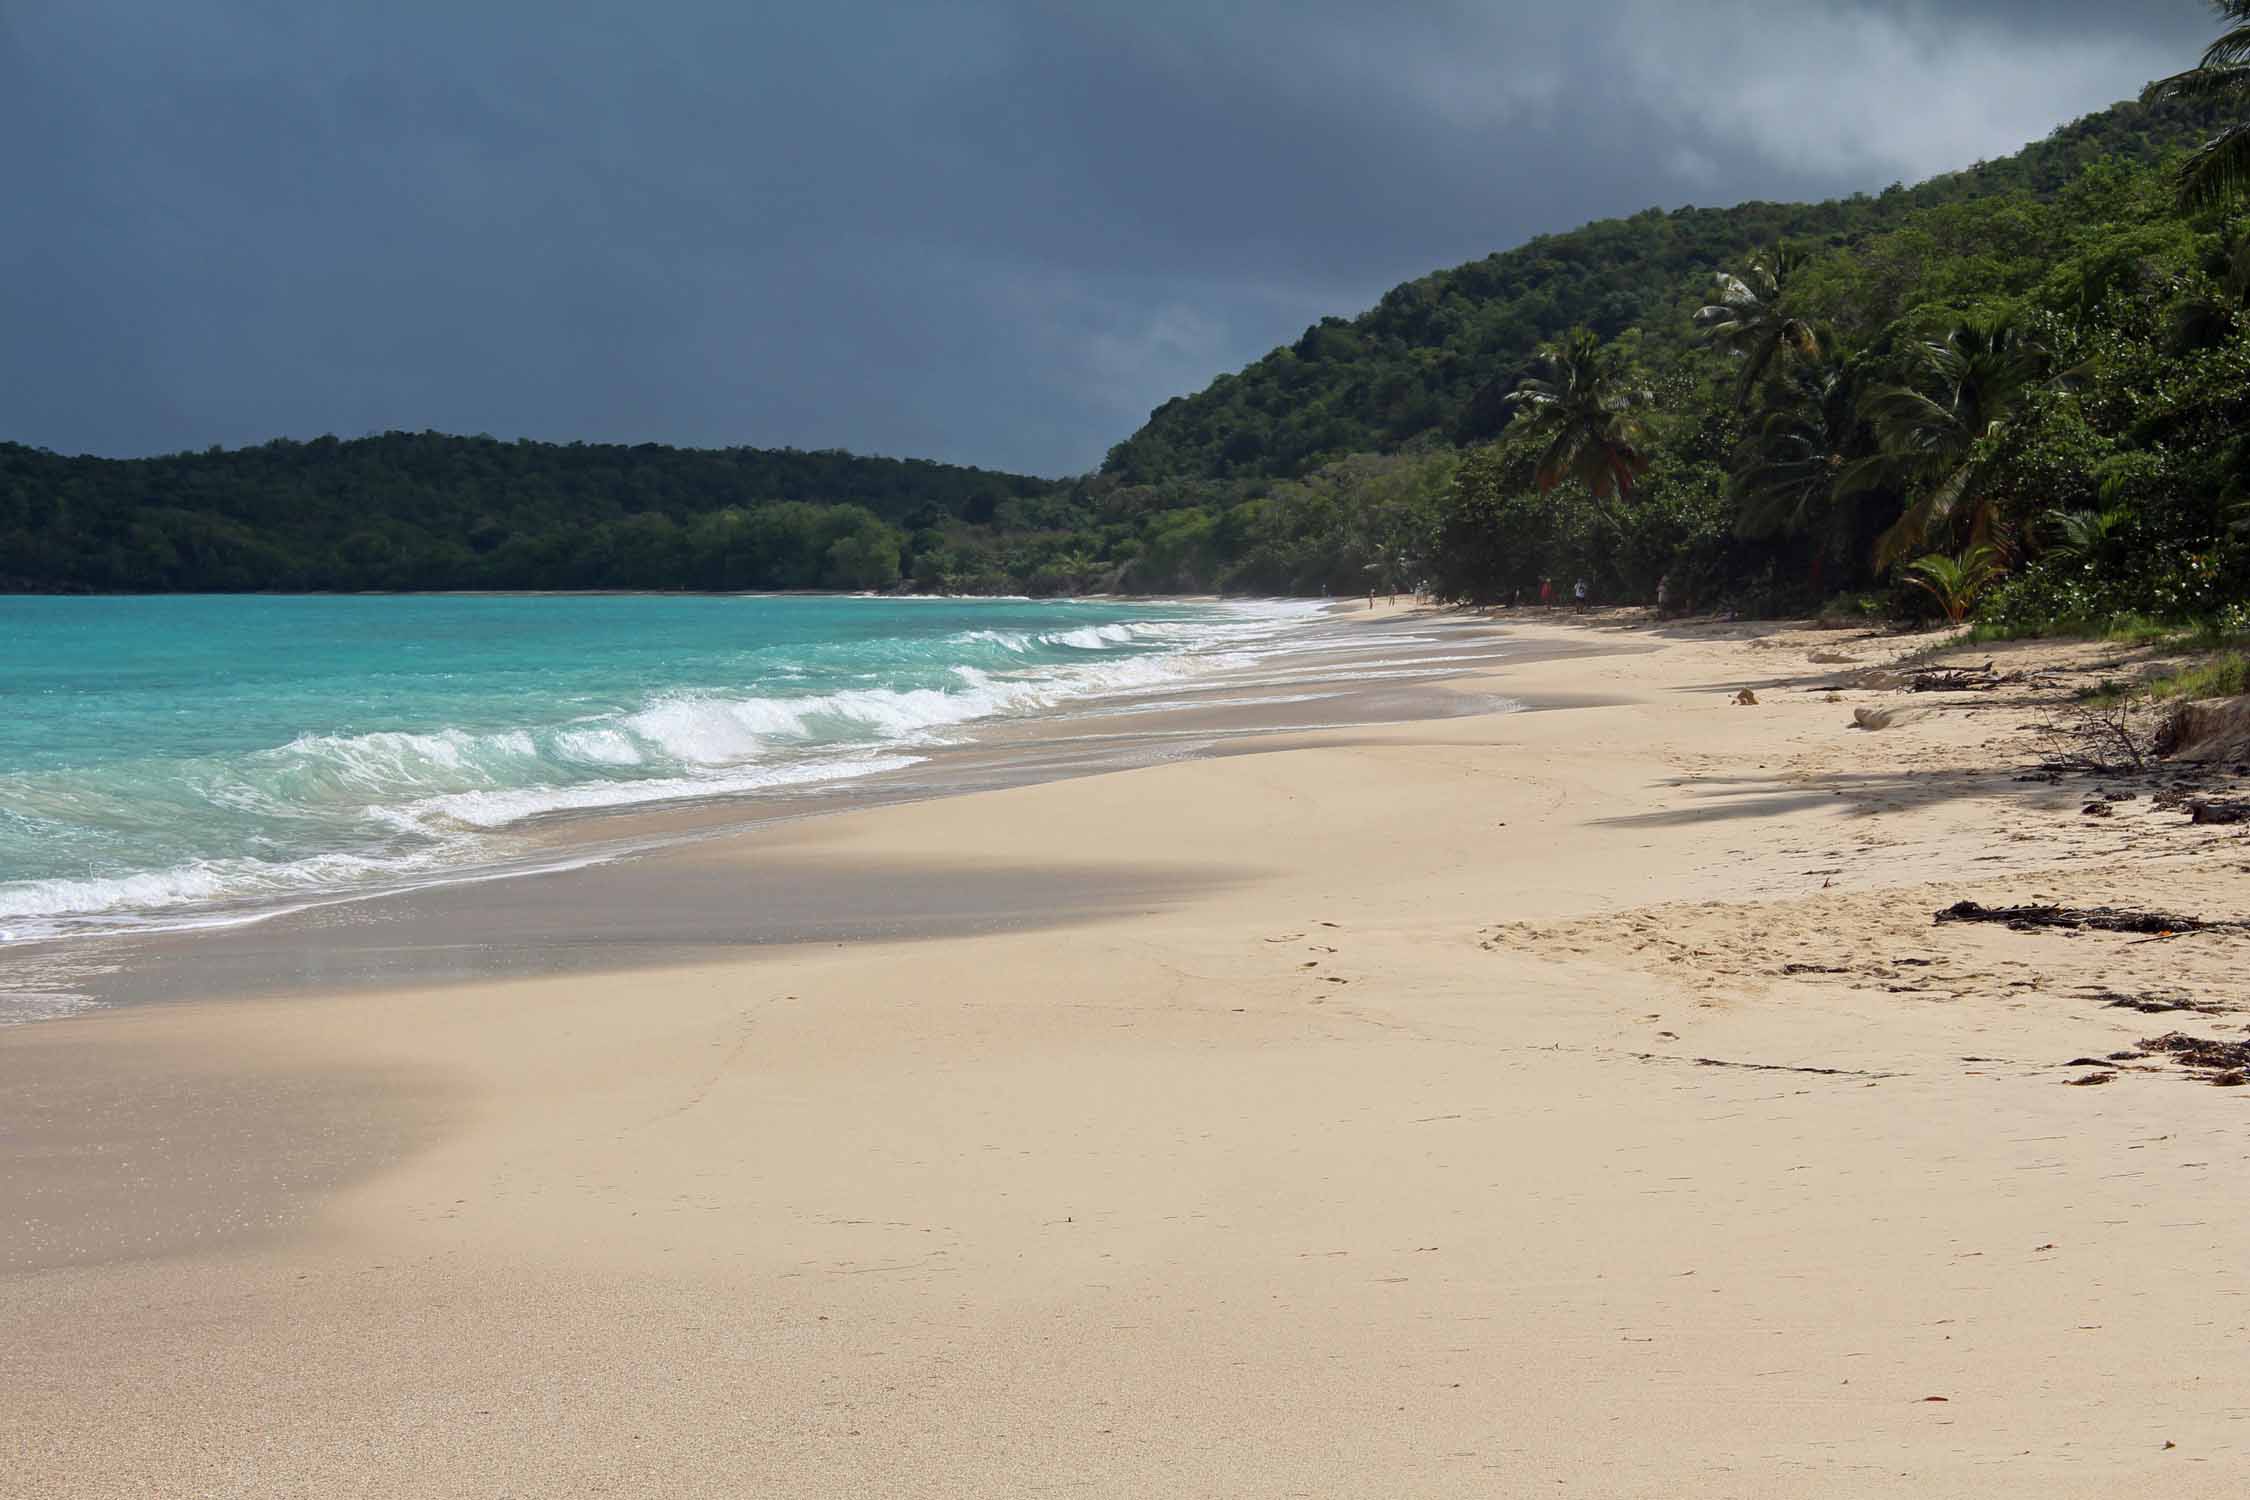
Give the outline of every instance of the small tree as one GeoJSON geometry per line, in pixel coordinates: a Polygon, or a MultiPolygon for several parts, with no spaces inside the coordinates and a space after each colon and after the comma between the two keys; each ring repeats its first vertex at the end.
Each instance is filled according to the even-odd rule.
{"type": "Polygon", "coordinates": [[[1961,624],[1974,606],[1977,597],[1999,577],[2000,569],[1997,552],[1989,545],[1977,545],[1955,558],[1935,553],[1915,561],[1904,570],[1907,581],[1933,595],[1953,626],[1961,624]]]}

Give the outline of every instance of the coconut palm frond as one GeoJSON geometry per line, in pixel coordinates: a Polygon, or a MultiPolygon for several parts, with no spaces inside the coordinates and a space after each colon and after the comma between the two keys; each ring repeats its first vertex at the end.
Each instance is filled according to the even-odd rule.
{"type": "Polygon", "coordinates": [[[1753,391],[1784,352],[1812,355],[1821,343],[1813,325],[1787,311],[1784,300],[1787,283],[1806,258],[1803,251],[1786,245],[1755,255],[1740,274],[1720,272],[1713,279],[1719,290],[1718,300],[1697,310],[1690,320],[1708,341],[1741,357],[1736,390],[1737,409],[1746,409],[1753,391]]]}
{"type": "Polygon", "coordinates": [[[1866,461],[1857,451],[1864,443],[1864,425],[1859,414],[1859,383],[1854,371],[1831,356],[1825,340],[1816,339],[1806,364],[1766,386],[1764,409],[1755,428],[1735,452],[1729,485],[1738,504],[1735,530],[1746,539],[1840,525],[1862,487],[1849,483],[1854,469],[1866,461]]]}
{"type": "Polygon", "coordinates": [[[1507,400],[1546,444],[1535,466],[1535,479],[1543,494],[1567,479],[1581,482],[1598,500],[1630,496],[1634,482],[1650,465],[1639,449],[1640,423],[1635,409],[1647,403],[1648,393],[1633,384],[1622,352],[1603,344],[1590,329],[1577,328],[1541,348],[1544,375],[1523,380],[1507,400]]]}
{"type": "MultiPolygon", "coordinates": [[[[2215,0],[2214,9],[2223,19],[2234,23],[2206,48],[2198,67],[2152,83],[2143,91],[2146,102],[2233,103],[2250,110],[2250,4],[2242,0],[2215,0]]],[[[2180,168],[2177,184],[2182,204],[2191,211],[2227,204],[2250,189],[2250,120],[2237,120],[2199,148],[2180,168]]]]}
{"type": "Polygon", "coordinates": [[[1907,457],[1949,449],[1965,439],[1968,428],[1952,405],[1910,387],[1892,386],[1871,390],[1861,410],[1893,455],[1907,457]]]}
{"type": "Polygon", "coordinates": [[[1991,536],[1995,519],[1978,495],[1989,477],[1973,455],[1980,440],[1999,434],[2049,378],[2047,350],[2004,319],[1990,322],[1965,322],[1915,352],[1910,373],[1913,382],[1875,388],[1866,397],[1860,412],[1877,434],[1884,461],[1880,468],[1870,463],[1845,477],[1853,484],[1889,483],[1922,490],[1878,540],[1876,562],[1890,568],[1937,536],[1955,532],[1965,516],[1974,537],[1991,536]]]}
{"type": "Polygon", "coordinates": [[[2050,550],[2066,556],[2091,557],[2104,550],[2111,541],[2122,534],[2131,517],[2129,510],[2119,507],[2100,512],[2049,510],[2044,519],[2051,531],[2050,550]]]}
{"type": "Polygon", "coordinates": [[[2250,4],[2244,4],[2239,0],[2221,0],[2212,7],[2222,17],[2239,23],[2221,34],[2205,51],[2202,61],[2204,69],[2217,69],[2250,62],[2250,4]]]}
{"type": "Polygon", "coordinates": [[[2163,102],[2196,104],[2227,99],[2250,88],[2250,65],[2230,64],[2217,67],[2200,66],[2145,85],[2142,96],[2144,102],[2157,103],[2163,102]]]}
{"type": "Polygon", "coordinates": [[[1975,600],[2001,573],[2001,560],[1993,547],[1976,544],[1957,557],[1937,553],[1921,557],[1903,569],[1906,581],[1934,596],[1951,624],[1960,625],[1974,606],[1975,600]]]}
{"type": "Polygon", "coordinates": [[[1878,569],[1886,569],[1928,542],[1932,536],[1949,528],[1965,499],[1972,493],[1977,475],[1973,465],[1963,463],[1939,479],[1937,483],[1907,507],[1901,515],[1877,540],[1875,561],[1878,569]]]}
{"type": "Polygon", "coordinates": [[[2181,166],[2179,180],[2182,201],[2193,210],[2229,204],[2250,189],[2250,120],[2227,127],[2191,155],[2181,166]]]}
{"type": "Polygon", "coordinates": [[[1700,309],[1692,316],[1696,327],[1733,326],[1746,311],[1754,311],[1762,305],[1762,299],[1741,278],[1721,271],[1713,278],[1720,289],[1719,300],[1700,309]]]}

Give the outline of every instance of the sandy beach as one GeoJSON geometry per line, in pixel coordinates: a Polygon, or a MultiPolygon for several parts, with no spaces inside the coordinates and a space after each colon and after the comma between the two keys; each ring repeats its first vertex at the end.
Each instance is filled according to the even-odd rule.
{"type": "MultiPolygon", "coordinates": [[[[2111,904],[2229,919],[2249,914],[2250,838],[2158,806],[2145,783],[2109,817],[2081,815],[2098,779],[2030,780],[2042,690],[1930,695],[1829,685],[1920,643],[1789,628],[1430,615],[1479,657],[1438,686],[1476,712],[1265,733],[1222,753],[835,813],[700,844],[633,878],[649,911],[692,914],[664,946],[385,986],[340,983],[117,1008],[0,1032],[0,1491],[12,1496],[931,1495],[2237,1496],[2250,1487],[2250,1094],[2138,1045],[2165,1032],[2245,1039],[2246,938],[1932,924],[1955,901],[2111,904]],[[795,891],[795,927],[731,948],[711,892],[795,891]],[[1854,706],[1908,703],[1934,712],[1875,734],[1853,728],[1854,706]],[[882,918],[819,929],[838,908],[882,918]]],[[[575,922],[549,876],[495,885],[521,917],[468,922],[449,947],[564,948],[575,922]]],[[[2098,648],[2043,648],[2059,672],[2115,671],[2098,648]]]]}

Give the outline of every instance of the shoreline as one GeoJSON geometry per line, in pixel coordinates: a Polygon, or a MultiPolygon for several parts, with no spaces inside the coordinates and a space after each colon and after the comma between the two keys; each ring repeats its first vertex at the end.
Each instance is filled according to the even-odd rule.
{"type": "MultiPolygon", "coordinates": [[[[109,1005],[284,992],[316,983],[354,988],[599,968],[522,951],[544,908],[573,912],[572,953],[605,945],[642,963],[706,961],[733,948],[799,941],[803,901],[777,921],[754,900],[699,905],[704,926],[730,922],[726,936],[636,927],[635,914],[679,909],[683,895],[654,896],[680,867],[692,874],[727,847],[788,838],[785,830],[806,820],[1096,774],[1174,759],[1253,752],[1291,736],[1494,711],[1497,699],[1446,687],[1502,658],[1524,659],[1522,648],[1499,647],[1488,623],[1456,612],[1385,610],[1367,621],[1346,612],[1359,641],[1323,637],[1304,648],[1169,684],[1160,700],[1091,697],[1042,712],[973,722],[951,743],[917,746],[914,765],[840,781],[536,815],[508,828],[520,846],[509,859],[394,886],[312,893],[237,912],[152,914],[149,925],[0,944],[0,1002],[19,995],[17,1024],[37,1024],[109,1005]],[[1454,631],[1457,641],[1417,647],[1410,672],[1383,669],[1399,635],[1420,642],[1433,627],[1454,631]],[[508,937],[481,947],[464,934],[482,925],[508,937]],[[1373,663],[1376,681],[1356,681],[1347,669],[1373,663]],[[1301,678],[1300,693],[1273,685],[1301,678]]],[[[1043,921],[1036,902],[1020,901],[1005,908],[1014,920],[1043,921]]],[[[846,936],[880,935],[883,925],[842,923],[846,936]]],[[[1615,647],[1548,647],[1543,654],[1588,655],[1615,647]]],[[[909,919],[895,892],[877,910],[909,919]]]]}
{"type": "Polygon", "coordinates": [[[119,1009],[0,1032],[0,1084],[20,1101],[0,1163],[26,1214],[0,1256],[0,1433],[40,1493],[1013,1493],[1058,1483],[1097,1493],[1730,1494],[2231,1495],[2250,1475],[2250,1215],[2238,1202],[2245,1098],[2156,1061],[2114,1063],[2108,1087],[2063,1087],[2158,1029],[2238,1032],[2250,1004],[2231,937],[2135,948],[2129,936],[1929,927],[1950,898],[2116,901],[2224,916],[2246,846],[2137,802],[2112,819],[2079,818],[2080,787],[2019,783],[2022,701],[1948,698],[1911,726],[1862,735],[1808,653],[1897,649],[1840,635],[1593,619],[1481,622],[1515,643],[1659,648],[1490,662],[1437,691],[1603,701],[1583,708],[1292,731],[1227,754],[845,812],[697,850],[696,886],[722,887],[780,847],[841,883],[802,894],[825,910],[882,873],[969,910],[966,927],[809,940],[653,967],[119,1009]],[[1031,923],[973,882],[1063,899],[1076,880],[1094,919],[1031,923]],[[2178,989],[2216,1010],[2152,1015],[2098,997],[2178,989]]]}
{"type": "MultiPolygon", "coordinates": [[[[891,672],[806,669],[798,662],[704,662],[707,675],[629,684],[599,712],[541,717],[538,704],[519,719],[481,720],[472,698],[442,706],[461,719],[409,713],[334,735],[316,726],[352,721],[352,703],[315,704],[312,717],[265,726],[272,740],[229,746],[225,752],[252,763],[310,746],[308,774],[362,775],[351,755],[377,756],[376,773],[391,776],[349,820],[349,798],[294,806],[287,791],[221,786],[204,795],[213,806],[273,804],[278,817],[330,818],[325,841],[283,835],[281,848],[246,852],[191,839],[166,862],[96,845],[90,864],[49,863],[31,849],[16,877],[0,885],[0,966],[10,953],[51,941],[228,927],[298,908],[507,876],[639,852],[632,831],[669,813],[741,809],[747,820],[914,771],[1023,720],[1061,720],[1160,704],[1171,688],[1191,700],[1297,637],[1317,649],[1323,611],[1302,602],[1272,599],[1153,607],[1156,617],[1069,627],[1073,611],[1008,600],[986,625],[946,639],[961,659],[934,684],[910,670],[927,645],[907,629],[891,672]],[[527,754],[540,764],[527,777],[511,766],[448,778],[460,754],[527,754]],[[1008,627],[1019,603],[1045,619],[1046,634],[1027,635],[1008,627]],[[442,774],[381,765],[380,756],[421,755],[442,774]],[[345,763],[318,762],[324,746],[345,763]]],[[[30,802],[84,795],[69,783],[23,789],[30,802]]],[[[886,604],[876,596],[825,595],[812,602],[886,604]]],[[[758,617],[783,637],[804,631],[777,617],[758,617]]],[[[780,649],[823,650],[817,628],[813,638],[780,649]]],[[[735,602],[774,603],[781,595],[742,595],[735,602]]],[[[940,605],[960,602],[933,596],[909,601],[940,605]]],[[[852,624],[852,610],[821,617],[852,624]]],[[[1086,601],[1114,613],[1119,601],[1086,601]]],[[[662,595],[615,596],[662,603],[662,595]]]]}
{"type": "MultiPolygon", "coordinates": [[[[634,831],[683,812],[712,825],[754,821],[841,793],[846,806],[867,800],[863,786],[884,787],[940,758],[950,760],[1011,723],[1098,715],[1162,693],[1171,685],[1192,699],[1221,677],[1241,678],[1240,657],[1298,634],[1313,646],[1321,611],[1299,600],[1212,601],[1218,608],[1128,625],[1094,624],[1081,642],[1065,631],[1009,642],[1004,667],[960,665],[937,689],[858,688],[849,673],[806,695],[786,691],[804,673],[786,659],[777,677],[677,682],[639,702],[641,716],[663,708],[679,693],[737,739],[746,732],[728,711],[828,714],[846,727],[758,723],[759,742],[712,758],[694,738],[711,724],[643,731],[630,703],[613,709],[596,734],[627,734],[623,748],[543,747],[536,737],[604,718],[479,725],[465,732],[505,740],[507,731],[534,736],[527,754],[562,753],[545,780],[475,779],[416,801],[411,771],[390,802],[378,797],[361,810],[356,826],[330,826],[329,841],[248,856],[189,852],[150,866],[116,849],[87,869],[45,865],[34,855],[16,880],[0,882],[0,1024],[7,1024],[7,960],[51,944],[233,927],[297,910],[605,861],[644,851],[634,831]],[[1105,654],[1105,645],[1168,632],[1168,649],[1105,654]],[[1032,662],[1022,651],[1060,644],[1086,650],[1032,662]],[[658,767],[654,774],[585,774],[587,766],[658,767]],[[498,808],[478,806],[480,792],[498,799],[498,808]]],[[[370,740],[397,739],[444,765],[454,756],[457,725],[443,719],[371,728],[370,740]]],[[[285,723],[272,754],[338,738],[285,723]]],[[[820,594],[817,601],[887,602],[878,595],[820,594]]],[[[786,595],[746,594],[724,597],[769,603],[786,595]]],[[[957,603],[942,596],[914,596],[909,602],[957,603]]],[[[613,597],[661,600],[664,595],[619,593],[613,597]]]]}

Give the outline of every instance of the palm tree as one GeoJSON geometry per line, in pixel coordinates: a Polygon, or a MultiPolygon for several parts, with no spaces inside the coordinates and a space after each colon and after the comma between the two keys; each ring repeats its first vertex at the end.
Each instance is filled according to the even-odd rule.
{"type": "Polygon", "coordinates": [[[1745,408],[1754,389],[1778,356],[1787,351],[1809,356],[1819,353],[1819,339],[1811,324],[1785,311],[1785,284],[1806,259],[1803,251],[1789,245],[1755,255],[1741,276],[1725,272],[1715,274],[1720,300],[1699,309],[1693,316],[1694,324],[1708,340],[1742,357],[1736,392],[1737,410],[1745,408]]]}
{"type": "MultiPolygon", "coordinates": [[[[2148,85],[2143,94],[2143,102],[2230,103],[2250,113],[2250,0],[2213,0],[2213,9],[2232,25],[2207,48],[2198,67],[2148,85]]],[[[2250,186],[2250,118],[2240,118],[2223,128],[2184,162],[2178,179],[2182,200],[2191,210],[2226,203],[2250,186]]]]}
{"type": "Polygon", "coordinates": [[[2122,535],[2131,519],[2131,511],[2119,507],[2099,512],[2050,510],[2045,518],[2054,531],[2049,550],[2066,557],[2092,559],[2106,551],[2110,543],[2122,535]]]}
{"type": "Polygon", "coordinates": [[[1887,567],[1967,516],[1974,543],[1990,539],[1992,516],[1982,493],[1991,476],[1979,445],[2000,436],[2047,379],[2048,351],[2004,317],[1990,322],[1962,322],[1940,341],[1925,343],[1913,352],[1911,382],[1871,390],[1860,409],[1875,431],[1883,452],[1857,469],[1848,480],[1856,489],[1883,483],[1927,487],[1877,542],[1877,566],[1887,567]]]}
{"type": "Polygon", "coordinates": [[[1642,429],[1634,409],[1648,402],[1648,392],[1632,385],[1632,373],[1622,350],[1602,344],[1590,328],[1578,327],[1539,349],[1546,376],[1522,380],[1507,402],[1523,412],[1528,433],[1547,440],[1533,474],[1542,495],[1567,478],[1582,482],[1598,501],[1630,497],[1633,483],[1650,465],[1636,444],[1642,429]]]}
{"type": "Polygon", "coordinates": [[[1737,506],[1736,531],[1746,539],[1805,532],[1830,514],[1834,502],[1848,493],[1854,461],[1864,453],[1863,423],[1858,410],[1861,383],[1857,370],[1831,358],[1817,365],[1807,364],[1768,384],[1763,405],[1744,441],[1736,448],[1730,480],[1737,506]]]}
{"type": "Polygon", "coordinates": [[[1984,589],[2000,575],[1998,556],[1992,547],[1980,544],[1970,548],[1958,558],[1935,554],[1923,557],[1908,566],[1905,571],[1907,581],[1931,594],[1939,603],[1951,624],[1961,624],[1984,589]]]}
{"type": "Polygon", "coordinates": [[[1100,568],[1100,564],[1082,547],[1077,547],[1055,559],[1051,565],[1053,570],[1068,582],[1073,591],[1085,589],[1100,568]]]}

